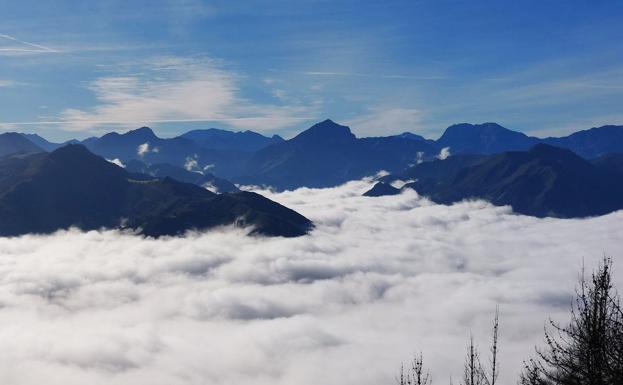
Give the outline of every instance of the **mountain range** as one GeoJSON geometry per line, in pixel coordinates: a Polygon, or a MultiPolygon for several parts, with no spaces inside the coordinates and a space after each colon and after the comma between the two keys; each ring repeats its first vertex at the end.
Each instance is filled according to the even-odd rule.
{"type": "Polygon", "coordinates": [[[16,154],[26,154],[42,152],[44,150],[21,135],[16,133],[5,133],[0,135],[0,158],[6,156],[16,154]]]}
{"type": "MultiPolygon", "coordinates": [[[[537,138],[505,128],[495,123],[471,124],[463,123],[449,126],[438,140],[433,140],[408,132],[393,136],[357,138],[348,127],[325,119],[287,140],[277,136],[268,137],[252,131],[231,132],[217,129],[193,130],[173,138],[160,138],[147,126],[120,134],[114,132],[80,141],[74,140],[63,143],[52,143],[35,134],[8,133],[0,135],[0,158],[13,164],[50,155],[79,143],[85,149],[125,168],[126,179],[155,185],[176,180],[224,194],[212,196],[214,202],[240,195],[238,185],[266,185],[281,190],[303,187],[329,187],[384,171],[389,172],[367,195],[374,196],[400,193],[390,182],[397,180],[440,203],[450,203],[469,198],[484,198],[495,204],[510,204],[517,212],[539,216],[577,217],[597,215],[621,208],[617,194],[621,193],[619,180],[623,172],[623,126],[608,125],[581,131],[562,137],[537,138]]],[[[132,212],[134,221],[126,222],[137,229],[143,214],[132,212]]],[[[208,226],[200,221],[192,225],[208,226]]],[[[112,226],[111,222],[103,221],[106,226],[112,226]]]]}
{"type": "Polygon", "coordinates": [[[590,159],[605,155],[610,153],[623,152],[623,126],[608,125],[575,132],[567,136],[540,138],[528,136],[520,132],[510,130],[495,123],[487,123],[475,125],[464,123],[448,127],[436,143],[439,147],[449,147],[451,154],[491,154],[508,151],[516,151],[527,150],[539,143],[568,149],[585,158],[590,159]]]}
{"type": "Polygon", "coordinates": [[[230,225],[250,228],[252,233],[287,237],[305,235],[312,225],[307,218],[258,194],[246,192],[216,194],[193,184],[180,182],[168,177],[156,178],[143,174],[133,174],[99,156],[93,154],[84,146],[70,144],[48,153],[42,152],[33,154],[8,156],[0,160],[0,236],[14,236],[29,233],[48,233],[71,227],[77,227],[83,230],[106,228],[130,229],[147,236],[177,235],[189,230],[201,230],[217,226],[230,225]]]}
{"type": "Polygon", "coordinates": [[[217,177],[213,174],[205,172],[201,173],[194,171],[189,171],[183,168],[166,163],[158,164],[146,164],[133,158],[122,166],[128,171],[135,174],[143,174],[158,178],[171,178],[181,182],[190,183],[206,188],[211,191],[217,193],[237,192],[240,191],[236,185],[225,179],[217,177]]]}
{"type": "MultiPolygon", "coordinates": [[[[269,185],[280,190],[301,187],[328,187],[376,173],[381,170],[396,173],[418,162],[432,160],[444,150],[447,155],[478,154],[487,155],[510,151],[525,151],[539,143],[570,149],[580,156],[589,159],[623,151],[623,126],[605,126],[577,132],[563,137],[538,138],[505,128],[495,123],[471,124],[463,123],[449,126],[438,140],[433,140],[408,132],[393,136],[358,138],[347,127],[325,119],[287,141],[277,135],[268,137],[252,131],[234,132],[216,129],[194,130],[173,138],[160,138],[147,126],[121,134],[113,132],[81,141],[89,150],[110,160],[118,159],[123,165],[134,159],[150,166],[167,164],[193,172],[210,173],[235,183],[244,184],[269,185]]],[[[50,151],[68,143],[79,143],[75,140],[59,144],[49,142],[35,134],[23,134],[37,149],[50,151]]],[[[24,151],[36,151],[32,148],[24,151]]]]}
{"type": "Polygon", "coordinates": [[[250,160],[245,170],[246,175],[237,179],[244,183],[269,185],[279,189],[290,189],[303,186],[310,187],[329,187],[376,173],[381,170],[399,171],[409,164],[417,162],[418,158],[432,158],[436,152],[435,146],[423,140],[415,140],[411,138],[398,137],[356,138],[349,128],[326,119],[289,140],[269,146],[256,152],[250,160]]]}
{"type": "Polygon", "coordinates": [[[527,151],[512,151],[489,155],[459,155],[443,160],[421,163],[397,175],[387,175],[364,196],[375,196],[395,194],[400,190],[389,184],[398,180],[409,181],[402,189],[410,188],[438,203],[449,204],[468,199],[484,199],[496,205],[510,205],[515,212],[538,217],[561,217],[566,218],[602,215],[623,208],[623,156],[608,156],[589,161],[569,150],[543,144],[537,144],[527,151]]]}

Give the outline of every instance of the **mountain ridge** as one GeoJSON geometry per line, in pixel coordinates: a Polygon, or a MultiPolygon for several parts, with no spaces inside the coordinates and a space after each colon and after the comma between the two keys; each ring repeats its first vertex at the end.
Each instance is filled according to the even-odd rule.
{"type": "MultiPolygon", "coordinates": [[[[406,184],[403,188],[410,188],[438,203],[450,204],[467,199],[484,199],[496,205],[510,205],[516,213],[540,217],[557,217],[568,218],[585,217],[606,214],[623,208],[623,173],[622,169],[604,167],[590,162],[570,150],[540,143],[525,151],[512,151],[489,155],[479,159],[474,159],[474,163],[449,162],[451,158],[414,166],[423,170],[411,170],[408,175],[419,175],[419,178],[406,184]]],[[[396,178],[387,177],[379,183],[386,183],[396,178]]],[[[382,191],[381,185],[371,193],[382,191]]],[[[606,163],[616,165],[615,161],[606,163]]]]}
{"type": "Polygon", "coordinates": [[[193,229],[202,230],[217,226],[230,225],[250,228],[252,234],[290,237],[304,235],[311,229],[312,223],[306,218],[294,211],[256,194],[243,192],[216,194],[193,184],[183,183],[167,177],[161,179],[145,176],[136,177],[120,167],[92,153],[83,145],[68,145],[50,153],[39,153],[27,156],[10,157],[0,161],[0,236],[13,236],[30,233],[48,233],[71,227],[77,227],[83,230],[94,230],[102,228],[131,229],[146,236],[178,235],[193,229]]]}

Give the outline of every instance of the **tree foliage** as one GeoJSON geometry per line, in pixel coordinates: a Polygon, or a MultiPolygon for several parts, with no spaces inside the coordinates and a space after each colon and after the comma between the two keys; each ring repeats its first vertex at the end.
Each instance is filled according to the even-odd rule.
{"type": "Polygon", "coordinates": [[[545,331],[545,349],[537,349],[536,358],[529,360],[520,379],[520,385],[602,385],[623,384],[623,313],[621,309],[619,296],[612,284],[612,260],[605,257],[597,270],[592,273],[590,280],[586,279],[583,269],[571,311],[570,322],[565,326],[550,320],[549,327],[545,331]]]}
{"type": "MultiPolygon", "coordinates": [[[[545,329],[545,344],[543,348],[537,348],[535,356],[524,363],[524,368],[519,379],[519,385],[623,385],[623,311],[620,301],[620,297],[612,282],[612,258],[605,258],[587,280],[583,268],[570,311],[570,321],[565,325],[550,320],[545,329]]],[[[489,365],[482,365],[479,351],[471,335],[468,343],[461,385],[497,385],[499,375],[499,346],[498,342],[499,322],[499,309],[496,309],[492,330],[489,365]]],[[[432,378],[424,368],[422,354],[416,357],[408,368],[401,367],[399,385],[432,385],[432,378]]]]}

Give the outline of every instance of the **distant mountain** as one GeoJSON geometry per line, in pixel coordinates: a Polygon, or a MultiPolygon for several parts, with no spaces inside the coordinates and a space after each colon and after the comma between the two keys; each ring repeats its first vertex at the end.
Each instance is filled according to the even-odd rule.
{"type": "Polygon", "coordinates": [[[283,142],[285,140],[277,135],[271,137],[267,137],[252,131],[235,132],[213,128],[200,130],[193,130],[181,135],[180,137],[192,140],[204,147],[209,149],[233,151],[254,152],[275,143],[283,142]]]}
{"type": "Polygon", "coordinates": [[[82,142],[91,151],[108,159],[119,159],[124,162],[135,159],[148,164],[161,164],[166,163],[195,171],[203,171],[208,169],[220,176],[226,177],[239,175],[246,161],[250,157],[250,153],[230,150],[209,149],[192,140],[182,137],[164,139],[157,137],[149,127],[143,127],[123,134],[113,132],[98,138],[90,138],[82,142]]]}
{"type": "MultiPolygon", "coordinates": [[[[144,157],[154,151],[158,154],[164,141],[156,136],[150,128],[146,127],[141,128],[129,131],[123,134],[113,132],[106,134],[99,138],[94,137],[87,139],[82,142],[89,150],[96,154],[109,158],[117,158],[122,160],[137,159],[144,157]]],[[[191,141],[186,144],[190,145],[191,141]]]]}
{"type": "Polygon", "coordinates": [[[562,148],[567,148],[587,159],[595,158],[610,153],[623,152],[623,126],[608,125],[581,131],[562,137],[537,138],[528,136],[522,133],[507,129],[495,123],[471,124],[464,123],[448,127],[444,133],[435,143],[440,147],[450,147],[450,154],[491,154],[509,151],[524,151],[539,143],[543,143],[562,148]]]}
{"type": "Polygon", "coordinates": [[[374,185],[372,189],[369,190],[363,194],[364,196],[375,197],[383,196],[396,195],[400,194],[401,190],[392,186],[391,184],[383,182],[379,182],[374,185]]]}
{"type": "Polygon", "coordinates": [[[42,137],[37,134],[28,134],[22,133],[20,135],[43,150],[48,152],[58,148],[59,145],[55,143],[52,143],[48,141],[42,137]]]}
{"type": "MultiPolygon", "coordinates": [[[[195,183],[217,183],[220,178],[243,184],[269,185],[279,189],[291,189],[301,187],[330,187],[384,170],[403,180],[430,177],[429,172],[447,172],[425,161],[450,156],[450,162],[443,163],[443,168],[458,167],[476,160],[465,156],[481,156],[513,151],[527,151],[535,145],[541,143],[571,150],[587,159],[592,159],[615,153],[623,153],[623,126],[605,126],[582,131],[560,138],[536,138],[503,127],[495,123],[472,124],[462,123],[448,127],[437,141],[409,132],[391,136],[358,138],[346,127],[329,120],[314,125],[288,141],[278,136],[267,137],[253,131],[235,132],[217,129],[194,130],[170,139],[159,138],[150,128],[144,127],[121,134],[112,132],[101,137],[88,138],[82,142],[89,150],[110,160],[118,159],[125,164],[135,161],[145,164],[145,173],[172,177],[195,183]],[[194,181],[194,176],[204,173],[206,181],[194,181]],[[413,172],[412,176],[398,175],[413,172]],[[421,163],[422,167],[410,167],[421,163]]],[[[64,144],[52,143],[35,134],[22,134],[41,150],[52,151],[64,144]]],[[[12,142],[3,146],[5,154],[36,151],[12,142]]]]}
{"type": "Polygon", "coordinates": [[[540,141],[536,138],[530,137],[522,133],[510,130],[495,123],[473,124],[462,123],[451,126],[446,129],[444,133],[435,143],[441,148],[450,147],[450,154],[489,154],[498,153],[506,151],[526,150],[540,141]]]}
{"type": "Polygon", "coordinates": [[[219,193],[236,192],[240,190],[232,183],[225,179],[217,177],[210,173],[202,173],[189,171],[183,168],[165,163],[149,165],[133,158],[124,165],[126,170],[131,173],[135,173],[146,174],[158,178],[164,178],[168,177],[182,182],[195,184],[208,189],[213,192],[219,193]]]}
{"type": "Polygon", "coordinates": [[[11,132],[11,133],[0,134],[0,157],[16,154],[27,154],[34,153],[43,152],[43,149],[39,147],[24,137],[20,134],[11,132]]]}
{"type": "Polygon", "coordinates": [[[431,179],[436,180],[447,176],[453,174],[466,167],[477,164],[487,159],[488,155],[462,154],[447,157],[445,160],[436,159],[432,161],[422,162],[412,166],[398,173],[385,176],[379,179],[383,182],[391,183],[397,180],[406,181],[424,180],[431,179]]]}
{"type": "Polygon", "coordinates": [[[78,144],[81,142],[74,139],[66,141],[62,143],[57,143],[51,142],[42,137],[37,134],[33,134],[21,133],[21,135],[37,146],[44,150],[48,152],[55,150],[68,144],[78,144]]]}
{"type": "Polygon", "coordinates": [[[623,126],[607,125],[577,132],[567,136],[558,138],[549,137],[541,141],[551,145],[569,149],[586,158],[596,158],[611,153],[623,152],[623,126]]]}
{"type": "Polygon", "coordinates": [[[429,139],[427,139],[422,136],[409,132],[404,132],[404,133],[397,135],[394,136],[397,137],[405,139],[409,139],[419,141],[429,142],[434,143],[434,141],[429,139]]]}
{"type": "Polygon", "coordinates": [[[443,165],[452,158],[442,161],[430,162],[429,168],[437,168],[436,172],[428,169],[428,176],[408,184],[404,188],[411,188],[439,203],[448,204],[465,199],[474,198],[484,199],[496,205],[511,205],[514,211],[522,214],[540,217],[550,216],[557,217],[581,217],[601,215],[623,208],[623,173],[613,169],[593,164],[569,150],[542,144],[538,144],[528,151],[506,152],[489,156],[470,165],[459,167],[443,165]]]}
{"type": "Polygon", "coordinates": [[[397,137],[386,137],[357,139],[348,127],[340,125],[329,119],[315,125],[291,139],[280,143],[274,144],[259,151],[247,162],[246,177],[238,179],[245,183],[266,184],[281,189],[295,188],[303,186],[312,187],[323,187],[334,186],[350,180],[373,174],[381,170],[397,171],[417,161],[418,157],[431,157],[439,151],[431,143],[397,137]]]}
{"type": "Polygon", "coordinates": [[[49,153],[8,157],[0,162],[0,236],[10,236],[31,233],[47,233],[73,226],[86,230],[105,228],[130,228],[148,236],[175,235],[191,229],[202,229],[223,225],[251,226],[253,233],[284,236],[297,236],[305,234],[311,226],[311,222],[299,214],[257,194],[245,192],[218,195],[195,185],[179,182],[170,178],[158,179],[143,175],[136,178],[125,170],[91,153],[82,145],[69,145],[49,153]]]}

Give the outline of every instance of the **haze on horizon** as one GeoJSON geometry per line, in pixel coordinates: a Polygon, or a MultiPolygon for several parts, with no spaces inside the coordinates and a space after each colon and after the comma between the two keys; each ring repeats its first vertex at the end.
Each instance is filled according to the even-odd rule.
{"type": "Polygon", "coordinates": [[[305,3],[276,0],[241,2],[181,0],[173,1],[93,2],[63,1],[46,3],[30,1],[0,3],[0,131],[35,132],[51,140],[79,139],[113,130],[122,131],[148,125],[167,138],[191,129],[213,127],[251,130],[288,137],[327,117],[351,126],[357,136],[386,135],[409,131],[436,139],[448,125],[463,122],[477,123],[495,121],[511,129],[538,136],[563,135],[579,129],[623,122],[620,105],[623,95],[622,45],[623,30],[620,26],[623,5],[617,2],[539,1],[506,2],[470,1],[310,1],[305,3]]]}

